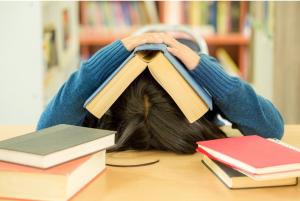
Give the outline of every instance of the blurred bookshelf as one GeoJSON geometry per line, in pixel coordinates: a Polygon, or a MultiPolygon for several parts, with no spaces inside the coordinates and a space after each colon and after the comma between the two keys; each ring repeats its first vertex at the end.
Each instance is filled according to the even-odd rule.
{"type": "Polygon", "coordinates": [[[43,82],[43,99],[44,107],[48,103],[69,76],[79,65],[80,60],[79,53],[79,33],[78,22],[79,24],[78,15],[78,2],[51,2],[40,2],[42,16],[41,14],[42,25],[41,30],[43,37],[43,44],[42,48],[43,54],[43,65],[44,69],[43,82]]]}
{"type": "Polygon", "coordinates": [[[111,1],[91,2],[85,1],[79,3],[80,33],[80,51],[82,59],[86,59],[100,48],[116,40],[127,36],[143,26],[150,24],[181,24],[189,26],[193,30],[204,38],[208,46],[209,54],[217,58],[217,51],[220,49],[225,50],[239,69],[239,74],[243,79],[247,79],[248,67],[248,50],[250,34],[248,20],[249,2],[227,1],[215,2],[217,1],[111,1]]]}

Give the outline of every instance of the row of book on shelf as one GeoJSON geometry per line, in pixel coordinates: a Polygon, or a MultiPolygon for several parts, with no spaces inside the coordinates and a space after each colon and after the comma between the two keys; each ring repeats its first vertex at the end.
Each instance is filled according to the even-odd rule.
{"type": "MultiPolygon", "coordinates": [[[[41,200],[68,200],[91,182],[98,175],[105,174],[105,149],[115,144],[115,131],[90,128],[60,124],[28,134],[5,140],[0,142],[0,181],[0,197],[41,200]]],[[[230,188],[244,188],[293,185],[297,185],[297,176],[300,176],[300,152],[295,148],[288,146],[280,141],[266,139],[255,135],[249,136],[234,137],[197,142],[198,146],[197,151],[203,155],[203,163],[230,188]]],[[[167,91],[189,121],[193,122],[203,116],[212,106],[212,99],[205,89],[195,83],[180,62],[166,50],[166,46],[162,44],[148,44],[137,47],[123,64],[119,66],[95,92],[86,101],[84,107],[95,116],[99,118],[103,115],[135,78],[145,71],[149,71],[160,85],[167,91]],[[161,76],[166,74],[171,76],[161,76]],[[164,68],[160,68],[163,64],[164,68]]]]}
{"type": "Polygon", "coordinates": [[[205,28],[206,32],[212,31],[221,34],[225,34],[235,32],[240,32],[240,20],[246,20],[240,18],[240,2],[236,1],[169,1],[163,3],[160,9],[162,23],[181,24],[185,24],[193,26],[199,26],[205,28]]]}
{"type": "Polygon", "coordinates": [[[100,1],[98,2],[81,2],[81,23],[84,25],[93,26],[116,27],[124,26],[141,25],[152,23],[159,23],[155,2],[148,1],[142,2],[144,1],[111,1],[113,2],[105,1],[100,1]]]}
{"type": "Polygon", "coordinates": [[[115,1],[111,2],[105,1],[99,2],[82,2],[80,11],[81,15],[81,24],[92,27],[107,27],[105,28],[121,27],[141,26],[141,25],[162,23],[169,24],[184,24],[196,27],[200,26],[205,33],[212,33],[214,32],[224,34],[234,32],[240,32],[240,20],[247,20],[240,17],[241,9],[240,10],[241,3],[237,1],[219,1],[221,2],[213,1],[166,1],[162,2],[148,1],[115,1]]]}

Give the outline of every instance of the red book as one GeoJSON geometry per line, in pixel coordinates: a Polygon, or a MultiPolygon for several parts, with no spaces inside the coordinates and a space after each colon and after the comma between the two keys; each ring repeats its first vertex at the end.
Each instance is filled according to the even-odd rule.
{"type": "Polygon", "coordinates": [[[258,136],[254,135],[252,136],[245,136],[212,140],[207,141],[203,141],[197,142],[198,146],[197,151],[203,153],[209,157],[219,161],[245,173],[248,173],[254,175],[258,175],[280,173],[284,173],[293,171],[300,175],[300,152],[296,148],[292,148],[279,142],[272,141],[258,136]]]}

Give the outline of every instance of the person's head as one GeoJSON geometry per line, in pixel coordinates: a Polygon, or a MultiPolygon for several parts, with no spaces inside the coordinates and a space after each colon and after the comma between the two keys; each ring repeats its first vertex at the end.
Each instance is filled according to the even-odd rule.
{"type": "MultiPolygon", "coordinates": [[[[145,150],[155,149],[156,150],[166,150],[184,154],[194,153],[197,147],[196,143],[197,141],[227,137],[221,130],[211,122],[207,120],[204,116],[195,122],[190,123],[173,100],[165,90],[157,83],[148,70],[145,70],[124,92],[111,107],[110,109],[99,121],[95,118],[90,116],[86,119],[85,126],[96,127],[105,129],[116,130],[116,145],[107,151],[118,151],[130,149],[145,150]]],[[[176,39],[180,42],[186,45],[196,52],[200,51],[199,46],[194,42],[184,39],[176,39]]]]}
{"type": "Polygon", "coordinates": [[[225,137],[224,133],[204,117],[191,124],[186,118],[173,100],[168,94],[152,77],[147,69],[133,82],[130,85],[111,107],[108,113],[99,120],[97,126],[99,128],[117,130],[116,139],[116,145],[110,151],[131,149],[144,150],[148,150],[152,149],[159,150],[166,150],[178,153],[194,153],[196,148],[196,141],[225,137]]]}

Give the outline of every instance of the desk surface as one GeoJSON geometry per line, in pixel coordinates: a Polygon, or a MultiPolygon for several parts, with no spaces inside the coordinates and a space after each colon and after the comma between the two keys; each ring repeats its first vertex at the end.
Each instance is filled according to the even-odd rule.
{"type": "MultiPolygon", "coordinates": [[[[239,190],[230,190],[223,185],[210,171],[201,164],[201,154],[187,155],[177,155],[172,153],[158,152],[141,152],[139,153],[123,153],[122,157],[136,158],[160,159],[160,162],[149,166],[124,168],[116,167],[107,167],[106,171],[72,199],[72,201],[121,201],[119,200],[142,201],[152,200],[161,201],[185,201],[212,200],[233,201],[237,200],[250,201],[256,200],[289,201],[299,200],[300,196],[300,183],[296,186],[239,190]]],[[[300,125],[287,125],[285,128],[285,133],[283,141],[300,148],[300,125]]],[[[0,139],[18,135],[23,131],[22,127],[8,127],[0,126],[0,139]]],[[[32,127],[24,127],[27,133],[32,127]]]]}

